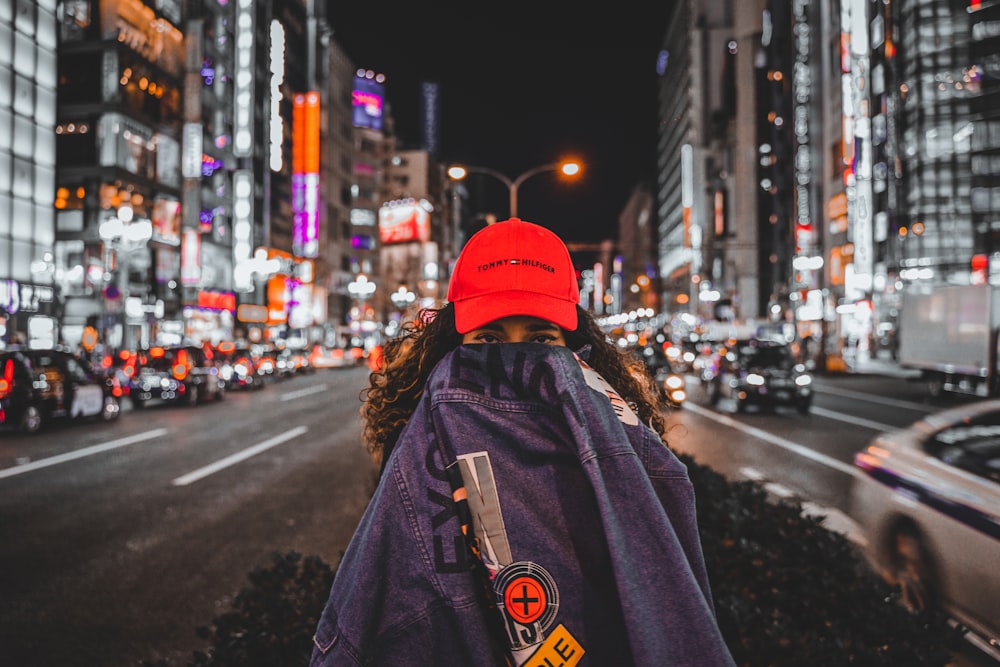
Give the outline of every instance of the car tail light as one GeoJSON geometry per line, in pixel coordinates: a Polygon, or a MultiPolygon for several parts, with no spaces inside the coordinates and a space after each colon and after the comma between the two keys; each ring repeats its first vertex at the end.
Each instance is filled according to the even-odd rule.
{"type": "Polygon", "coordinates": [[[189,370],[189,356],[186,350],[178,350],[176,361],[173,367],[173,374],[176,380],[182,381],[187,377],[189,370]]]}
{"type": "Polygon", "coordinates": [[[14,359],[8,359],[5,364],[3,374],[0,378],[0,398],[6,397],[10,391],[13,384],[14,364],[14,359]]]}

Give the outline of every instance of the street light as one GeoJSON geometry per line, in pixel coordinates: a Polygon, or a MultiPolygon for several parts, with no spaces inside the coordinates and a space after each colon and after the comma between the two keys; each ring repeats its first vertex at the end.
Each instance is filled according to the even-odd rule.
{"type": "MultiPolygon", "coordinates": [[[[104,266],[105,270],[104,282],[110,282],[110,271],[112,252],[123,254],[116,260],[117,288],[121,301],[122,329],[121,345],[127,349],[130,342],[128,335],[128,316],[142,317],[142,308],[137,312],[128,313],[129,299],[128,275],[132,251],[145,246],[152,236],[152,223],[147,219],[133,220],[134,214],[132,207],[126,204],[118,209],[115,216],[110,217],[100,224],[98,232],[105,248],[104,266]]],[[[102,296],[102,311],[106,313],[106,296],[102,296]]],[[[109,346],[105,335],[104,345],[109,346]]]]}
{"type": "Polygon", "coordinates": [[[541,165],[528,170],[513,179],[495,170],[484,167],[456,165],[450,167],[447,172],[450,178],[454,180],[462,180],[470,173],[480,173],[489,175],[501,181],[509,190],[509,217],[513,218],[518,216],[518,189],[527,179],[540,173],[553,172],[558,172],[568,176],[574,176],[580,173],[582,166],[578,162],[569,160],[560,162],[541,165]]]}

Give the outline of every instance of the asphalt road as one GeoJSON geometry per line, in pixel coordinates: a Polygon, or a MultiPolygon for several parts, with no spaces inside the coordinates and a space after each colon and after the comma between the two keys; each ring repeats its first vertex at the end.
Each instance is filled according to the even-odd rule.
{"type": "MultiPolygon", "coordinates": [[[[325,371],[280,382],[257,392],[229,393],[224,401],[195,407],[163,406],[125,412],[116,424],[76,423],[33,436],[0,434],[0,665],[125,666],[164,659],[170,665],[187,665],[194,650],[207,648],[194,631],[228,610],[254,568],[270,565],[273,555],[291,552],[318,556],[335,567],[374,486],[376,470],[359,444],[358,393],[367,379],[366,367],[325,371]]],[[[849,532],[853,524],[846,510],[852,457],[881,429],[907,425],[924,414],[967,399],[951,397],[930,401],[920,385],[895,378],[851,375],[817,379],[819,393],[809,416],[790,410],[736,414],[733,406],[710,407],[696,383],[690,386],[691,399],[682,410],[671,412],[671,445],[732,478],[758,478],[773,494],[795,496],[828,518],[828,528],[849,532]]],[[[960,657],[956,667],[993,664],[972,653],[960,657]]]]}
{"type": "Polygon", "coordinates": [[[4,434],[0,438],[0,665],[123,666],[140,664],[142,660],[168,659],[170,665],[186,665],[194,650],[206,648],[194,631],[228,609],[253,568],[271,564],[273,554],[291,551],[319,556],[334,566],[347,543],[373,489],[376,472],[359,443],[358,392],[367,378],[367,368],[329,370],[276,384],[259,392],[229,393],[224,401],[195,407],[163,406],[127,412],[114,424],[79,423],[32,437],[4,434]]]}

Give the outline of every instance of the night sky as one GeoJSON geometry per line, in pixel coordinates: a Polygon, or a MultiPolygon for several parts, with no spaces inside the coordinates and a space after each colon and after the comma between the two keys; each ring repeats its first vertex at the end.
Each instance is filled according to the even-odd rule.
{"type": "MultiPolygon", "coordinates": [[[[552,228],[568,242],[589,243],[617,236],[617,219],[636,183],[655,179],[656,105],[656,60],[669,16],[671,2],[619,2],[597,5],[601,11],[583,11],[583,4],[540,0],[533,3],[434,3],[434,15],[421,14],[413,1],[402,10],[361,1],[329,0],[327,19],[338,42],[358,66],[387,74],[386,93],[402,148],[421,148],[419,93],[421,81],[433,81],[440,85],[439,161],[487,167],[514,179],[529,169],[572,155],[585,163],[585,175],[565,184],[553,172],[530,177],[518,190],[519,217],[552,228]]],[[[506,217],[509,191],[496,179],[486,176],[469,176],[467,184],[474,195],[473,210],[506,217]]]]}

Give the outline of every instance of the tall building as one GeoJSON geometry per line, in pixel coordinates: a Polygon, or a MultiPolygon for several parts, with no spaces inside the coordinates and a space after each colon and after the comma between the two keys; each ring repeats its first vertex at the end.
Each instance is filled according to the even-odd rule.
{"type": "Polygon", "coordinates": [[[56,327],[62,316],[60,298],[56,285],[53,249],[55,235],[55,215],[52,204],[56,191],[56,96],[57,72],[56,58],[57,38],[56,0],[45,0],[40,2],[0,3],[0,97],[0,349],[6,341],[21,340],[41,345],[52,342],[58,334],[56,327]]]}
{"type": "Polygon", "coordinates": [[[181,272],[181,131],[184,111],[185,49],[180,2],[160,2],[158,11],[137,0],[123,0],[115,4],[63,3],[59,24],[56,136],[57,173],[54,197],[56,225],[54,257],[57,280],[66,300],[61,339],[70,344],[80,342],[85,326],[97,331],[101,342],[114,348],[149,342],[160,322],[174,335],[184,335],[177,327],[181,284],[187,277],[181,272]]]}
{"type": "Polygon", "coordinates": [[[326,303],[326,319],[323,338],[329,345],[338,345],[350,311],[351,301],[348,286],[354,277],[351,268],[351,213],[353,173],[354,133],[352,118],[353,79],[356,67],[332,35],[327,37],[326,44],[327,63],[325,75],[321,78],[327,82],[320,90],[322,108],[327,111],[322,115],[321,131],[322,137],[321,171],[323,199],[319,237],[319,256],[316,263],[316,284],[325,287],[326,303]]]}

